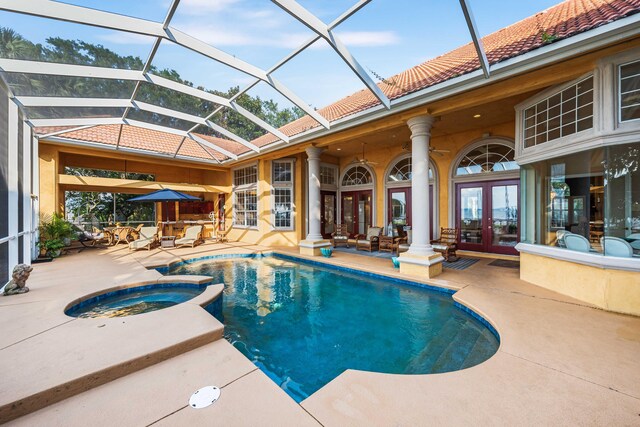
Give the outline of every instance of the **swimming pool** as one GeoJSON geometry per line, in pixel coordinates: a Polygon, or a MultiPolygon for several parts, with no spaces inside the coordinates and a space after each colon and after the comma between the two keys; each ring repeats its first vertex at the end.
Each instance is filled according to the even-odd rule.
{"type": "Polygon", "coordinates": [[[421,374],[447,372],[467,368],[483,362],[496,352],[499,342],[493,332],[480,321],[457,306],[449,293],[396,283],[391,280],[268,256],[261,258],[212,259],[178,265],[161,271],[166,274],[192,274],[213,276],[213,283],[224,283],[223,312],[225,327],[225,338],[254,363],[295,400],[300,402],[347,369],[399,374],[421,374]]]}
{"type": "Polygon", "coordinates": [[[121,317],[145,313],[162,309],[187,301],[202,293],[206,288],[207,284],[169,283],[163,283],[126,288],[104,293],[84,300],[68,308],[65,312],[67,316],[82,318],[107,317],[121,317]]]}

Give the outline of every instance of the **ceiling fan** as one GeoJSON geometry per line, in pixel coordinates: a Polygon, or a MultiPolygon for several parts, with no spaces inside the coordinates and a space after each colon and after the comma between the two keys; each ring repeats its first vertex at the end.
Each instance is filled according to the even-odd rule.
{"type": "Polygon", "coordinates": [[[378,164],[377,162],[373,162],[366,159],[365,156],[365,147],[366,143],[362,143],[362,158],[358,159],[357,155],[352,162],[352,164],[358,164],[374,166],[378,164]]]}
{"type": "MultiPolygon", "coordinates": [[[[437,154],[439,156],[443,156],[444,153],[450,153],[450,150],[438,149],[432,146],[429,146],[429,153],[437,154]]],[[[402,147],[402,149],[410,152],[411,150],[411,143],[409,142],[405,142],[402,147]]]]}

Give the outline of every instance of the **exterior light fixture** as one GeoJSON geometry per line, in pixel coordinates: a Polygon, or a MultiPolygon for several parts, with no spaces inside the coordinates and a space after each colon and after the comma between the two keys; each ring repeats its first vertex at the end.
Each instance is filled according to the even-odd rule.
{"type": "Polygon", "coordinates": [[[475,118],[480,118],[481,116],[481,114],[476,114],[472,116],[475,118]]]}

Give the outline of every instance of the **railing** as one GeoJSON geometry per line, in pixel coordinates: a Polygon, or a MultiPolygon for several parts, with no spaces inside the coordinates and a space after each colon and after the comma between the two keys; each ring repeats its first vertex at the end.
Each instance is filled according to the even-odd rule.
{"type": "MultiPolygon", "coordinates": [[[[94,226],[101,229],[105,227],[112,227],[116,225],[108,222],[72,222],[75,226],[85,231],[91,232],[94,226]]],[[[118,221],[119,224],[123,226],[136,226],[140,224],[155,226],[156,221],[118,221]]]]}

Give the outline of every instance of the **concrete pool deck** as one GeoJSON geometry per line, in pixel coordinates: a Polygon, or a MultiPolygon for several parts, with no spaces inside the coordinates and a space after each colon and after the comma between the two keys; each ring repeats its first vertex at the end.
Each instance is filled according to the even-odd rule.
{"type": "MultiPolygon", "coordinates": [[[[501,337],[500,349],[491,359],[470,369],[437,375],[392,375],[348,370],[298,405],[221,336],[223,326],[194,302],[147,314],[115,319],[72,319],[62,313],[67,304],[81,296],[112,287],[161,279],[161,274],[144,267],[213,254],[269,252],[274,249],[238,243],[207,244],[194,248],[129,252],[125,246],[87,250],[36,266],[28,283],[31,293],[0,298],[0,319],[4,327],[0,339],[0,362],[4,368],[0,391],[0,423],[26,413],[12,422],[18,425],[85,425],[89,419],[93,425],[196,425],[215,422],[231,425],[319,425],[528,424],[640,424],[640,318],[605,312],[519,280],[517,269],[491,266],[485,258],[463,271],[445,269],[440,277],[426,282],[456,290],[455,299],[477,311],[495,326],[501,337]],[[221,399],[209,408],[197,410],[186,407],[190,393],[205,385],[216,385],[222,389],[221,399]]],[[[402,278],[387,260],[336,252],[332,258],[316,260],[402,278]]],[[[296,248],[277,248],[281,252],[299,256],[296,248]]]]}

